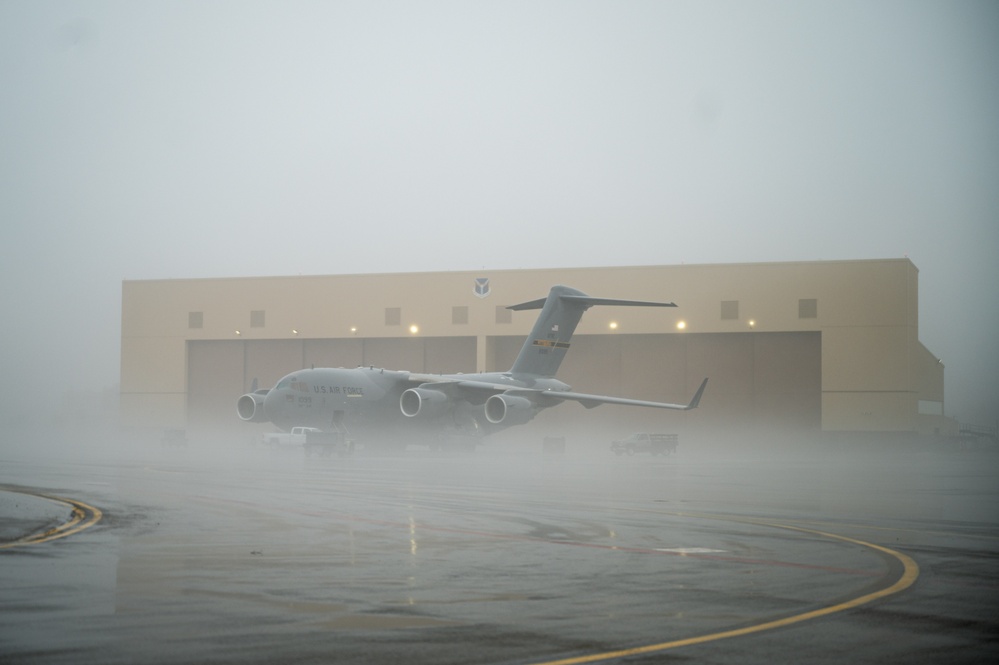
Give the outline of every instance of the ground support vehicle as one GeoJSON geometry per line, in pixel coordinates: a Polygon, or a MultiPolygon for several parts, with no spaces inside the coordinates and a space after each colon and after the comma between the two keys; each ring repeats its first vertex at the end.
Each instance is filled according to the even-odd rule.
{"type": "Polygon", "coordinates": [[[161,438],[161,443],[163,446],[174,447],[186,447],[188,442],[185,430],[179,429],[166,429],[161,438]]]}
{"type": "Polygon", "coordinates": [[[342,425],[334,423],[334,429],[330,431],[314,430],[307,432],[304,447],[306,456],[314,455],[328,457],[335,453],[340,456],[351,455],[354,451],[354,442],[349,436],[347,429],[342,425]]]}
{"type": "Polygon", "coordinates": [[[631,455],[648,452],[654,455],[670,455],[676,452],[678,445],[678,434],[673,434],[640,432],[633,434],[625,439],[612,441],[610,449],[617,455],[631,455]]]}
{"type": "Polygon", "coordinates": [[[276,448],[295,447],[304,446],[309,433],[322,432],[319,429],[310,427],[299,427],[292,427],[289,432],[273,432],[262,434],[262,440],[265,445],[276,448]]]}
{"type": "Polygon", "coordinates": [[[292,428],[289,432],[277,432],[267,433],[262,436],[263,445],[276,449],[299,448],[303,450],[307,456],[317,456],[328,457],[335,453],[341,456],[353,453],[354,449],[354,442],[350,437],[346,427],[338,423],[333,423],[333,429],[325,431],[318,428],[297,426],[292,428]]]}

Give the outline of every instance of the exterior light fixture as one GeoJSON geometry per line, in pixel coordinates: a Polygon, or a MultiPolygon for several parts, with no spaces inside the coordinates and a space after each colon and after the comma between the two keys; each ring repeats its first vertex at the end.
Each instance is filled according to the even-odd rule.
{"type": "Polygon", "coordinates": [[[239,336],[241,335],[241,331],[239,330],[235,330],[235,335],[239,336]]]}
{"type": "Polygon", "coordinates": [[[682,320],[676,324],[677,329],[682,331],[686,329],[686,322],[682,320]]]}
{"type": "Polygon", "coordinates": [[[414,324],[409,327],[410,334],[417,334],[419,331],[419,327],[414,324]]]}
{"type": "Polygon", "coordinates": [[[357,328],[356,326],[352,326],[350,329],[351,334],[356,335],[357,333],[357,328]]]}
{"type": "Polygon", "coordinates": [[[616,330],[618,327],[618,323],[615,321],[611,321],[609,324],[609,328],[612,330],[616,330]]]}
{"type": "Polygon", "coordinates": [[[296,329],[292,329],[292,331],[291,331],[293,335],[298,335],[299,333],[300,332],[296,329]]]}
{"type": "Polygon", "coordinates": [[[749,327],[751,328],[755,327],[756,323],[755,320],[752,319],[748,321],[748,322],[749,327]]]}

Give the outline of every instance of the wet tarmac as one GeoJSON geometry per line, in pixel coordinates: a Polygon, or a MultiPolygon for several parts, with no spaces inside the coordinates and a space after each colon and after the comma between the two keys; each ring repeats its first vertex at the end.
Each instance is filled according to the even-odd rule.
{"type": "Polygon", "coordinates": [[[669,662],[728,663],[966,663],[999,662],[999,459],[995,451],[934,447],[876,452],[858,446],[806,451],[743,450],[738,454],[699,455],[686,448],[673,457],[616,457],[605,451],[543,456],[539,446],[485,447],[472,454],[446,455],[415,449],[400,455],[309,458],[293,452],[192,444],[185,448],[135,448],[113,455],[10,456],[0,467],[0,661],[15,663],[435,663],[669,662]],[[76,518],[76,532],[36,542],[18,542],[22,536],[55,530],[76,518]]]}

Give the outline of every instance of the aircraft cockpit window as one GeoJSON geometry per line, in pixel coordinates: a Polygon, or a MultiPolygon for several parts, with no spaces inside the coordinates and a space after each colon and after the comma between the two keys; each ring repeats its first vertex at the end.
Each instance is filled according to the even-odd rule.
{"type": "Polygon", "coordinates": [[[288,388],[293,381],[295,377],[287,377],[282,380],[277,384],[276,389],[288,388]]]}

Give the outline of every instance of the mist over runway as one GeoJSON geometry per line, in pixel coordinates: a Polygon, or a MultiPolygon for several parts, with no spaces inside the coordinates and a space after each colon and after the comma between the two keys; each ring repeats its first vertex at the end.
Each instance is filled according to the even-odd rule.
{"type": "Polygon", "coordinates": [[[660,662],[664,654],[718,663],[770,663],[776,659],[827,662],[979,662],[996,658],[999,504],[994,451],[915,447],[877,451],[852,448],[786,450],[757,448],[711,456],[683,443],[676,457],[616,457],[605,449],[568,449],[565,455],[543,455],[534,443],[481,447],[475,454],[447,455],[413,448],[400,455],[308,458],[294,451],[208,446],[194,440],[188,448],[133,448],[122,462],[109,455],[66,454],[59,462],[26,455],[4,461],[0,482],[87,502],[104,512],[96,526],[55,541],[0,550],[0,585],[4,590],[0,643],[5,662],[58,663],[291,662],[537,663],[564,662],[660,662]]]}

